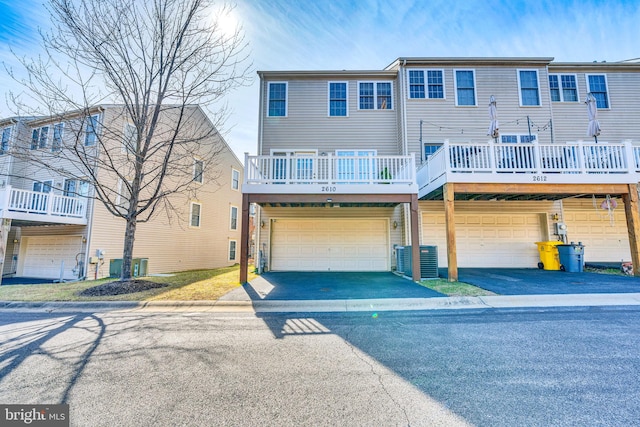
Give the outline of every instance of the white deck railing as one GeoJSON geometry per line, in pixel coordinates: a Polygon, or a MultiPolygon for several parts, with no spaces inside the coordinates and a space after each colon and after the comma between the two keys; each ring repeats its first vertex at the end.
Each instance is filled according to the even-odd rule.
{"type": "MultiPolygon", "coordinates": [[[[16,215],[6,214],[9,213],[31,214],[33,220],[38,220],[47,221],[46,217],[63,217],[84,219],[86,215],[87,200],[84,198],[57,195],[50,192],[46,193],[12,188],[11,186],[5,186],[0,192],[0,208],[3,212],[2,217],[9,218],[16,215]]],[[[21,218],[26,219],[26,215],[20,215],[21,218]]]]}
{"type": "MultiPolygon", "coordinates": [[[[542,144],[537,142],[512,144],[489,141],[485,143],[452,143],[445,141],[442,147],[431,156],[418,170],[417,177],[420,188],[424,187],[446,175],[446,180],[455,182],[458,178],[463,181],[478,180],[488,182],[506,182],[515,181],[507,174],[534,174],[539,175],[565,173],[583,175],[561,180],[565,182],[581,182],[585,175],[621,174],[636,175],[640,172],[640,146],[632,145],[629,140],[621,143],[593,142],[585,142],[581,141],[552,144],[542,144]]],[[[607,183],[612,180],[600,175],[597,179],[607,183]]],[[[553,182],[545,179],[540,180],[536,182],[553,182]]],[[[523,181],[519,175],[517,181],[523,181]]]]}
{"type": "Polygon", "coordinates": [[[324,155],[278,155],[252,156],[245,154],[245,184],[318,184],[325,185],[348,184],[415,184],[416,172],[414,155],[400,156],[338,156],[330,154],[324,155]]]}

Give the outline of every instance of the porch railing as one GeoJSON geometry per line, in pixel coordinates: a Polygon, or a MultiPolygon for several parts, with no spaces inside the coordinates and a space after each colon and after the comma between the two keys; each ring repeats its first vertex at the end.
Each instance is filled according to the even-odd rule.
{"type": "MultiPolygon", "coordinates": [[[[452,143],[445,141],[442,147],[431,156],[427,160],[418,170],[418,181],[423,186],[446,174],[464,173],[489,174],[522,173],[541,174],[552,173],[591,174],[635,174],[640,172],[640,146],[632,145],[630,141],[624,141],[620,143],[594,142],[585,142],[581,141],[552,144],[543,144],[538,142],[513,144],[488,142],[484,143],[452,143]]],[[[508,181],[504,175],[502,181],[508,181]]]]}
{"type": "Polygon", "coordinates": [[[0,209],[12,212],[18,212],[39,215],[49,215],[59,217],[84,218],[86,214],[87,201],[83,198],[66,196],[49,193],[39,192],[12,188],[11,186],[7,186],[0,190],[0,209]]]}
{"type": "Polygon", "coordinates": [[[331,154],[323,155],[298,155],[294,154],[263,156],[252,156],[245,154],[245,183],[250,184],[360,184],[414,184],[416,176],[415,159],[414,155],[396,156],[339,156],[331,154]]]}

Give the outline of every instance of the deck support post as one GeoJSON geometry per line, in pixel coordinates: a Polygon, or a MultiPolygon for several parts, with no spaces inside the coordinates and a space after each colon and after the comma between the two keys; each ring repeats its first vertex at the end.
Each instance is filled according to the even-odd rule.
{"type": "Polygon", "coordinates": [[[411,237],[412,251],[412,280],[417,282],[421,280],[420,253],[419,227],[418,214],[419,216],[418,198],[417,194],[412,194],[410,204],[411,237]]]}
{"type": "Polygon", "coordinates": [[[241,232],[240,253],[240,276],[239,280],[241,284],[245,284],[247,282],[248,274],[248,259],[250,242],[249,241],[249,223],[250,209],[249,194],[243,194],[242,197],[241,232]]]}
{"type": "Polygon", "coordinates": [[[443,195],[445,214],[446,239],[447,243],[446,248],[447,252],[448,272],[448,281],[453,282],[458,281],[457,250],[456,248],[455,225],[455,211],[454,207],[455,191],[455,187],[453,183],[446,183],[443,187],[443,195]]]}
{"type": "Polygon", "coordinates": [[[633,265],[633,276],[640,276],[640,218],[638,198],[638,189],[636,184],[628,184],[628,193],[622,195],[624,201],[625,211],[631,256],[631,260],[633,265]]]}

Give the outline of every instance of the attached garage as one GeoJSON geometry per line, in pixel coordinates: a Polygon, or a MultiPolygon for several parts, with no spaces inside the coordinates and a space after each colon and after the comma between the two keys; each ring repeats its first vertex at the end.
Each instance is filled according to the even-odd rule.
{"type": "MultiPolygon", "coordinates": [[[[539,255],[535,241],[547,240],[545,214],[537,213],[510,213],[506,214],[486,213],[457,213],[455,217],[455,228],[457,247],[457,258],[459,267],[529,268],[535,268],[539,260],[539,255]]],[[[439,266],[447,266],[446,228],[444,213],[432,213],[422,212],[422,229],[421,244],[438,246],[439,266]]]]}
{"type": "Polygon", "coordinates": [[[585,261],[590,262],[612,262],[631,261],[629,241],[624,207],[618,206],[613,212],[610,218],[608,211],[593,208],[579,209],[565,203],[564,221],[567,225],[567,236],[569,241],[580,242],[585,245],[584,253],[585,261]]]}
{"type": "Polygon", "coordinates": [[[270,268],[274,271],[390,271],[389,219],[363,219],[315,218],[304,219],[276,218],[271,220],[270,252],[271,256],[270,268]]]}
{"type": "Polygon", "coordinates": [[[64,263],[64,271],[63,278],[69,280],[78,277],[72,270],[77,266],[76,256],[82,252],[82,236],[70,236],[55,235],[51,236],[23,236],[19,258],[18,274],[24,277],[28,277],[52,279],[59,279],[63,261],[64,263]]]}

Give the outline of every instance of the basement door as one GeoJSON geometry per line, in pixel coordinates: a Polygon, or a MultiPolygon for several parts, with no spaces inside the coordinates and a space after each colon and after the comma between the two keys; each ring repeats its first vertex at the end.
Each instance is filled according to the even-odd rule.
{"type": "Polygon", "coordinates": [[[78,277],[72,271],[76,265],[76,256],[82,252],[82,236],[56,236],[24,236],[21,243],[24,249],[19,252],[22,259],[22,271],[18,273],[20,276],[27,277],[54,279],[59,279],[62,266],[62,262],[64,262],[64,269],[63,278],[69,280],[78,277]]]}
{"type": "Polygon", "coordinates": [[[388,219],[327,219],[317,218],[315,219],[272,219],[271,224],[271,270],[276,271],[390,271],[388,219]]]}
{"type": "MultiPolygon", "coordinates": [[[[536,268],[539,261],[539,255],[535,242],[547,239],[541,215],[536,213],[512,213],[508,214],[478,213],[456,213],[455,217],[457,257],[459,267],[492,268],[536,268]]],[[[446,227],[444,213],[422,213],[422,235],[421,242],[425,245],[438,245],[439,267],[447,267],[446,227]]]]}

